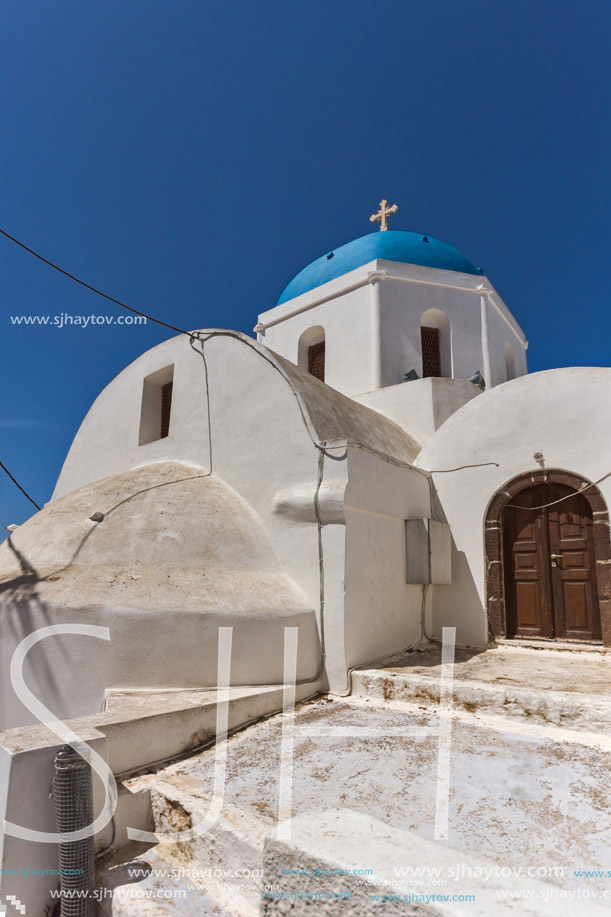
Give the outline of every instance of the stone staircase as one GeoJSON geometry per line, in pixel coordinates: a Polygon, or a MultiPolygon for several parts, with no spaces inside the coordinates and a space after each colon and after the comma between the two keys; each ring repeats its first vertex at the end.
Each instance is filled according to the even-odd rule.
{"type": "MultiPolygon", "coordinates": [[[[353,672],[353,695],[347,698],[320,697],[296,708],[292,812],[306,827],[326,812],[358,812],[371,820],[372,830],[406,833],[414,850],[426,848],[427,863],[474,856],[494,868],[565,867],[563,876],[551,875],[538,894],[552,897],[524,906],[510,900],[496,904],[494,913],[535,914],[566,913],[552,895],[576,888],[601,895],[606,880],[575,878],[583,870],[604,870],[611,857],[611,829],[607,829],[611,795],[606,779],[611,738],[606,711],[610,702],[610,659],[567,661],[564,677],[548,675],[546,654],[529,656],[513,650],[491,657],[459,657],[454,677],[449,842],[435,853],[433,838],[437,778],[439,670],[434,648],[386,667],[353,672]],[[420,739],[402,733],[421,730],[420,739]],[[599,690],[586,691],[588,682],[599,690]]],[[[303,904],[262,899],[261,890],[293,887],[283,873],[270,871],[270,854],[277,817],[279,756],[283,718],[280,714],[252,725],[228,739],[225,793],[220,818],[206,834],[182,843],[160,842],[151,847],[126,845],[126,825],[160,834],[183,830],[203,822],[214,793],[214,749],[122,782],[116,819],[117,853],[102,864],[100,878],[109,893],[100,912],[107,917],[249,917],[314,911],[318,905],[303,904]]],[[[374,854],[368,837],[341,837],[325,856],[350,856],[365,867],[374,854]]],[[[597,904],[578,898],[580,913],[600,913],[597,904]]],[[[509,882],[528,892],[525,878],[509,882]]],[[[478,892],[483,902],[491,887],[483,886],[478,892]]],[[[290,862],[292,847],[280,852],[290,862]]],[[[316,835],[307,850],[318,850],[316,835]]],[[[422,913],[448,914],[443,908],[422,913]]]]}

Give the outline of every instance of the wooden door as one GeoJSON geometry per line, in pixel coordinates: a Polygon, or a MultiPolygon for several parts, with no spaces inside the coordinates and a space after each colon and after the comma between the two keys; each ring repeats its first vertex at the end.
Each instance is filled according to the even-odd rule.
{"type": "Polygon", "coordinates": [[[554,639],[554,627],[551,591],[548,538],[545,513],[540,507],[546,501],[542,494],[544,488],[538,485],[524,490],[514,497],[504,511],[505,593],[508,636],[516,636],[549,639],[554,639]]]}
{"type": "Polygon", "coordinates": [[[552,575],[552,599],[554,608],[556,639],[588,641],[601,641],[601,628],[595,567],[592,511],[584,496],[563,485],[548,485],[548,495],[552,492],[552,499],[566,498],[547,509],[552,575]]]}
{"type": "Polygon", "coordinates": [[[602,640],[596,582],[592,511],[586,499],[564,484],[543,484],[527,488],[514,497],[503,512],[503,528],[506,614],[508,636],[593,642],[602,640]]]}

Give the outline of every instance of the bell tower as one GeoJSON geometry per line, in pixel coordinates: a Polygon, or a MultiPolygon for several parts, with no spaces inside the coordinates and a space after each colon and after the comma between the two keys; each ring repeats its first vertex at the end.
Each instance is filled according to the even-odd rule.
{"type": "Polygon", "coordinates": [[[284,290],[275,307],[261,314],[255,330],[261,343],[346,395],[386,414],[424,441],[454,411],[487,388],[499,385],[527,372],[525,334],[482,270],[451,246],[431,236],[388,229],[387,220],[399,208],[383,199],[377,212],[369,219],[380,223],[379,230],[330,251],[299,272],[284,290]]]}

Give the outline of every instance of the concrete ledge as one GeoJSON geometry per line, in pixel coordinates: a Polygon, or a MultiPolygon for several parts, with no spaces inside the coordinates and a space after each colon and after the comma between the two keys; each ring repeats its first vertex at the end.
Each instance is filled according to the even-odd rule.
{"type": "MultiPolygon", "coordinates": [[[[315,913],[329,917],[368,917],[372,914],[443,917],[458,915],[473,917],[519,914],[523,917],[575,917],[576,901],[567,900],[565,890],[525,877],[499,878],[500,869],[494,863],[461,854],[455,850],[427,840],[410,831],[399,830],[365,814],[347,809],[331,809],[324,812],[309,813],[292,819],[267,838],[264,853],[264,887],[261,914],[265,917],[315,913]],[[449,881],[442,887],[426,878],[429,868],[432,876],[447,875],[449,881]],[[289,827],[291,840],[279,839],[278,832],[289,827]]],[[[595,917],[609,912],[580,897],[577,907],[581,917],[595,917]]]]}
{"type": "MultiPolygon", "coordinates": [[[[216,730],[216,692],[206,692],[205,699],[199,702],[174,700],[172,706],[154,709],[147,714],[140,706],[137,715],[124,713],[112,716],[104,725],[98,727],[107,737],[109,749],[109,765],[114,774],[123,774],[160,763],[172,756],[190,753],[215,738],[216,730]]],[[[230,732],[261,717],[282,709],[283,686],[271,686],[252,688],[235,688],[230,691],[228,726],[230,732]]],[[[306,686],[296,691],[298,700],[312,693],[312,686],[306,686]]]]}

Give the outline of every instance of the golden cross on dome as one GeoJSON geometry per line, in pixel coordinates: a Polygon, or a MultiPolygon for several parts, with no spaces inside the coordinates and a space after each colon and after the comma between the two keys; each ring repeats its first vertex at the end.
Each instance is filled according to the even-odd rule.
{"type": "Polygon", "coordinates": [[[396,213],[398,209],[398,204],[393,204],[392,206],[388,206],[388,201],[385,199],[381,199],[379,206],[380,208],[378,212],[370,216],[370,222],[380,222],[380,231],[387,231],[388,228],[387,223],[387,217],[391,214],[396,213]]]}

